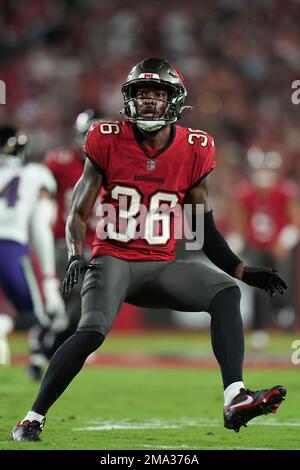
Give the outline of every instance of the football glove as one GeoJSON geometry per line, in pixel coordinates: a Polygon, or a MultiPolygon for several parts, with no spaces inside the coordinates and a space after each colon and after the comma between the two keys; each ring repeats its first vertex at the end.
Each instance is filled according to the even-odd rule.
{"type": "Polygon", "coordinates": [[[270,297],[274,297],[277,293],[283,295],[288,286],[284,280],[280,277],[277,271],[272,268],[262,267],[251,267],[245,266],[243,274],[241,280],[247,284],[251,286],[257,287],[265,290],[270,297]]]}
{"type": "Polygon", "coordinates": [[[85,258],[81,255],[75,255],[70,258],[68,262],[67,271],[62,284],[61,288],[61,292],[63,296],[68,296],[71,291],[77,284],[79,280],[80,275],[86,272],[86,270],[93,266],[85,260],[85,258]]]}

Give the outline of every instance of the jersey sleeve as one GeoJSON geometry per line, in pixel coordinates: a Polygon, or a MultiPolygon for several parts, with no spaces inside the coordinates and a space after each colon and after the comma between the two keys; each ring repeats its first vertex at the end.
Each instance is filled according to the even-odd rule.
{"type": "Polygon", "coordinates": [[[204,134],[205,140],[204,138],[200,138],[195,141],[194,162],[192,174],[191,188],[195,187],[203,181],[211,172],[215,168],[216,164],[215,157],[215,148],[214,141],[213,137],[208,134],[204,134]]]}
{"type": "Polygon", "coordinates": [[[83,146],[83,151],[88,159],[89,159],[96,169],[96,170],[102,174],[105,174],[107,167],[107,162],[105,157],[103,137],[100,131],[99,126],[99,122],[92,124],[87,133],[85,139],[83,146]]]}
{"type": "Polygon", "coordinates": [[[54,175],[56,178],[60,172],[60,168],[64,165],[71,165],[74,160],[74,152],[70,150],[62,148],[50,151],[46,154],[44,161],[45,165],[49,168],[54,175]]]}
{"type": "Polygon", "coordinates": [[[46,166],[50,169],[52,173],[55,173],[56,171],[56,155],[54,151],[51,151],[47,153],[44,160],[46,166]]]}

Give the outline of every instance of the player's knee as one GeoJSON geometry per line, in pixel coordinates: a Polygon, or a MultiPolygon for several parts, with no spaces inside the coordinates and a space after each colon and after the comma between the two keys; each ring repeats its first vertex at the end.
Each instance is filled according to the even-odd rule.
{"type": "Polygon", "coordinates": [[[222,292],[225,292],[225,295],[236,299],[239,302],[241,298],[241,293],[240,289],[238,285],[233,286],[229,287],[222,292]]]}
{"type": "Polygon", "coordinates": [[[94,332],[99,334],[105,338],[111,329],[114,322],[109,320],[111,319],[104,315],[87,314],[83,314],[79,323],[77,327],[77,331],[87,331],[94,332]]]}
{"type": "Polygon", "coordinates": [[[86,349],[88,353],[91,353],[98,349],[103,342],[105,338],[102,334],[97,331],[91,331],[77,330],[75,334],[80,341],[80,342],[84,343],[86,349]]]}
{"type": "Polygon", "coordinates": [[[219,298],[226,299],[239,302],[241,298],[241,292],[239,287],[236,283],[236,285],[229,286],[217,294],[217,297],[219,294],[219,298]]]}
{"type": "Polygon", "coordinates": [[[240,300],[241,298],[241,293],[240,288],[236,285],[232,285],[218,292],[213,298],[210,304],[209,313],[211,314],[216,311],[225,309],[230,307],[230,310],[239,311],[240,300]],[[236,307],[233,310],[232,307],[236,307]]]}

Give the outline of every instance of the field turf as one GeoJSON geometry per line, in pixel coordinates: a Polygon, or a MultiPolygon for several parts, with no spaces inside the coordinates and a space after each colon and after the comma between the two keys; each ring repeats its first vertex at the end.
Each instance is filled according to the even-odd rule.
{"type": "MultiPolygon", "coordinates": [[[[85,368],[49,412],[41,443],[18,443],[10,441],[9,436],[12,426],[22,418],[31,405],[39,386],[27,378],[24,365],[0,366],[1,425],[0,430],[0,449],[56,449],[143,450],[266,449],[300,449],[299,364],[283,368],[261,369],[248,368],[245,372],[245,381],[248,387],[254,390],[280,384],[285,385],[288,390],[287,397],[277,413],[257,418],[238,433],[223,428],[223,395],[219,371],[215,367],[202,369],[195,367],[142,367],[118,366],[116,360],[116,366],[96,365],[85,368]]],[[[167,333],[119,336],[113,334],[99,354],[107,355],[112,354],[128,355],[169,356],[201,357],[212,356],[208,336],[193,334],[171,334],[167,333]]],[[[278,355],[288,360],[292,352],[291,342],[298,337],[274,335],[269,348],[263,355],[278,355]]],[[[11,341],[13,354],[21,354],[24,350],[24,339],[14,337],[11,341]]]]}

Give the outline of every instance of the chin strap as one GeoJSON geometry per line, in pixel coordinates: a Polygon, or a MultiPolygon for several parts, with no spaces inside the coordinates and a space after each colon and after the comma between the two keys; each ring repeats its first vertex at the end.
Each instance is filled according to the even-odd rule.
{"type": "MultiPolygon", "coordinates": [[[[149,120],[150,121],[144,120],[140,120],[136,119],[135,123],[137,127],[146,132],[153,132],[160,129],[166,125],[168,123],[164,120],[155,120],[157,121],[149,120]]],[[[125,116],[125,108],[123,108],[117,113],[124,116],[125,116]]]]}
{"type": "Polygon", "coordinates": [[[148,121],[144,120],[137,120],[136,123],[137,127],[146,132],[153,132],[158,130],[165,126],[167,124],[166,121],[162,120],[153,121],[151,120],[148,121]]]}

